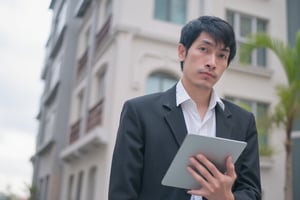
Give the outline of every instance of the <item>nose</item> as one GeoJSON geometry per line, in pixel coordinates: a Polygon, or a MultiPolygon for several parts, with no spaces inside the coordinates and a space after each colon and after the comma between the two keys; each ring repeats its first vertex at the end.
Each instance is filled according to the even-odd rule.
{"type": "Polygon", "coordinates": [[[211,55],[211,57],[210,55],[207,61],[206,67],[210,69],[208,70],[215,70],[216,66],[216,60],[217,62],[216,58],[217,59],[215,55],[211,55]]]}

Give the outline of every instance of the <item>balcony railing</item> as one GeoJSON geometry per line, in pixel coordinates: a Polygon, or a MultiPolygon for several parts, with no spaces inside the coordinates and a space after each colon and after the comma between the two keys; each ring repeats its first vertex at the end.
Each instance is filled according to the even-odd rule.
{"type": "Polygon", "coordinates": [[[103,104],[103,99],[99,101],[93,108],[89,110],[87,124],[87,129],[86,131],[87,133],[96,126],[99,125],[101,125],[102,121],[103,104]]]}
{"type": "Polygon", "coordinates": [[[88,52],[88,47],[81,57],[78,62],[77,73],[77,80],[80,80],[83,76],[83,75],[85,72],[87,68],[87,64],[88,52]]]}
{"type": "Polygon", "coordinates": [[[77,17],[82,17],[85,13],[89,6],[91,2],[91,0],[80,0],[79,3],[78,3],[76,8],[76,12],[75,12],[77,17]]]}
{"type": "MultiPolygon", "coordinates": [[[[87,124],[85,132],[88,133],[94,128],[102,124],[103,105],[104,100],[102,99],[93,107],[89,110],[87,120],[87,124]]],[[[69,139],[69,144],[71,144],[78,140],[80,136],[80,126],[81,120],[76,121],[71,127],[69,139]]]]}
{"type": "Polygon", "coordinates": [[[71,144],[76,141],[79,137],[80,129],[80,124],[81,120],[78,120],[78,121],[74,123],[71,127],[70,135],[69,139],[69,143],[71,144]]]}
{"type": "Polygon", "coordinates": [[[102,45],[104,40],[108,34],[111,26],[111,21],[112,17],[110,15],[106,21],[99,32],[97,33],[96,38],[96,49],[97,49],[102,45]]]}

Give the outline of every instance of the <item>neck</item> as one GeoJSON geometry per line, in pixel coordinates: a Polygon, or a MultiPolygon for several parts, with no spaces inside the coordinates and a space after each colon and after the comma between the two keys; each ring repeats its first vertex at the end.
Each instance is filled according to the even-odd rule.
{"type": "Polygon", "coordinates": [[[197,105],[198,108],[208,108],[212,91],[212,88],[208,88],[204,86],[197,86],[190,84],[187,82],[183,80],[182,82],[184,87],[188,94],[197,105]]]}

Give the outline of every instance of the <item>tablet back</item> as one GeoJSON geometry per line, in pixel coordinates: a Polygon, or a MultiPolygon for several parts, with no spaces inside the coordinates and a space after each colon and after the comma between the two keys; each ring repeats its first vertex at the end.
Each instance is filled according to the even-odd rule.
{"type": "Polygon", "coordinates": [[[192,134],[187,134],[182,144],[174,158],[162,181],[162,185],[175,187],[187,189],[195,189],[201,187],[188,172],[186,168],[190,164],[189,159],[190,157],[200,153],[206,156],[209,160],[215,164],[218,169],[222,172],[226,172],[226,165],[225,163],[227,156],[231,155],[233,162],[236,162],[239,156],[246,146],[248,144],[245,142],[233,140],[217,137],[210,137],[192,134]]]}

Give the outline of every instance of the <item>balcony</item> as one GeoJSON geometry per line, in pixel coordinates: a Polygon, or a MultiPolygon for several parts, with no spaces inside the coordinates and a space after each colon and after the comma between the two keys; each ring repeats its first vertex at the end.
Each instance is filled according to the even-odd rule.
{"type": "Polygon", "coordinates": [[[81,57],[78,62],[77,69],[77,74],[76,76],[78,81],[80,81],[83,77],[86,71],[87,67],[88,50],[88,47],[81,57]]]}
{"type": "Polygon", "coordinates": [[[102,122],[103,104],[104,100],[100,100],[94,107],[89,110],[87,119],[87,123],[86,134],[80,138],[80,124],[81,120],[79,120],[71,126],[71,131],[69,141],[70,145],[67,146],[62,152],[60,156],[65,162],[71,162],[82,158],[82,156],[94,151],[104,144],[108,142],[107,134],[108,134],[104,127],[100,126],[102,122]]]}
{"type": "Polygon", "coordinates": [[[99,101],[93,108],[89,110],[87,124],[87,128],[86,132],[89,133],[89,131],[96,127],[97,125],[101,125],[102,121],[102,117],[103,103],[103,99],[99,101]]]}
{"type": "Polygon", "coordinates": [[[102,146],[108,142],[107,135],[108,135],[106,130],[102,127],[98,127],[94,129],[90,132],[90,133],[86,135],[81,139],[65,148],[60,155],[61,158],[66,162],[70,162],[81,159],[83,156],[94,151],[102,146]]]}
{"type": "Polygon", "coordinates": [[[59,85],[60,85],[58,81],[56,84],[51,87],[53,88],[50,88],[46,91],[45,96],[43,94],[43,103],[46,105],[52,104],[50,103],[53,102],[54,98],[55,99],[58,92],[59,85]]]}
{"type": "Polygon", "coordinates": [[[76,9],[76,17],[82,17],[85,13],[89,6],[91,2],[91,0],[80,0],[77,5],[75,11],[76,9]]]}
{"type": "Polygon", "coordinates": [[[71,127],[69,141],[70,145],[71,144],[76,141],[79,137],[80,129],[80,124],[81,120],[78,120],[78,121],[74,123],[71,127]]]}
{"type": "MultiPolygon", "coordinates": [[[[51,46],[50,54],[50,58],[55,58],[55,57],[59,51],[62,46],[65,32],[66,32],[66,26],[64,26],[53,36],[57,36],[53,38],[52,39],[53,44],[51,46]]],[[[51,37],[53,37],[52,35],[51,37]]]]}
{"type": "Polygon", "coordinates": [[[106,21],[99,32],[97,33],[96,38],[96,49],[98,49],[103,43],[105,39],[109,33],[111,25],[112,18],[110,15],[106,21]]]}
{"type": "MultiPolygon", "coordinates": [[[[100,126],[102,122],[103,104],[104,100],[102,99],[93,107],[89,110],[87,118],[87,124],[85,132],[86,134],[90,134],[93,130],[100,126]]],[[[70,129],[69,144],[72,144],[78,140],[80,136],[80,126],[81,120],[79,120],[73,124],[70,129]]]]}

